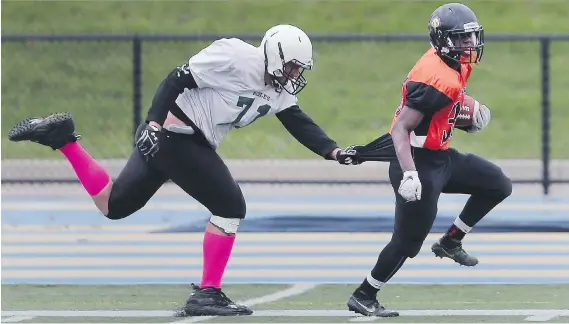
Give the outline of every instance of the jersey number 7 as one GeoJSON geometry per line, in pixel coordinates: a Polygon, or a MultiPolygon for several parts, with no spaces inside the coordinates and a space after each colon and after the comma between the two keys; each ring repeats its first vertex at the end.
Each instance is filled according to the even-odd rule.
{"type": "Polygon", "coordinates": [[[460,102],[457,102],[451,109],[449,113],[448,124],[448,128],[447,130],[443,130],[441,141],[441,145],[442,145],[452,137],[457,118],[460,113],[461,109],[461,107],[460,102]]]}
{"type": "Polygon", "coordinates": [[[271,110],[271,106],[266,104],[262,105],[257,108],[258,115],[252,121],[245,125],[241,126],[235,125],[240,122],[243,117],[252,106],[255,99],[247,97],[241,96],[238,99],[237,106],[243,108],[243,109],[232,123],[235,128],[241,128],[246,126],[252,123],[259,118],[264,116],[271,110]]]}

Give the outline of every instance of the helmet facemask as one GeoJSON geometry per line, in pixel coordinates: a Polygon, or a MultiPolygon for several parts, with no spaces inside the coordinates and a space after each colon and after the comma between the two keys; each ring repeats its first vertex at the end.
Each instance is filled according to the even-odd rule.
{"type": "MultiPolygon", "coordinates": [[[[273,85],[278,93],[283,89],[290,94],[296,95],[307,85],[307,81],[303,75],[304,71],[312,69],[310,65],[306,65],[295,59],[290,60],[289,62],[285,62],[285,59],[280,41],[278,44],[279,54],[282,64],[282,68],[274,71],[267,71],[272,79],[273,85]]],[[[265,43],[265,59],[267,62],[267,56],[266,49],[267,43],[265,43]]]]}
{"type": "Polygon", "coordinates": [[[437,50],[444,56],[462,64],[467,64],[474,63],[478,64],[481,60],[483,54],[484,42],[484,32],[482,27],[476,23],[471,23],[469,24],[465,24],[464,29],[454,29],[446,31],[438,31],[438,43],[437,50]]]}

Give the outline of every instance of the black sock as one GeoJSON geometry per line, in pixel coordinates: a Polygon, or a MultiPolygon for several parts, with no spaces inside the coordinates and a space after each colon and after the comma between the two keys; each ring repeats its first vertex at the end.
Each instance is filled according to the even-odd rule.
{"type": "Polygon", "coordinates": [[[453,224],[454,225],[451,225],[447,231],[444,236],[444,238],[449,238],[460,241],[465,237],[466,233],[453,224]]]}
{"type": "Polygon", "coordinates": [[[357,289],[356,288],[355,294],[359,294],[363,293],[368,297],[375,297],[380,289],[373,286],[368,282],[367,277],[357,289]]]}
{"type": "Polygon", "coordinates": [[[394,243],[389,242],[381,252],[375,265],[370,274],[371,278],[368,280],[369,276],[361,284],[356,291],[361,291],[371,297],[375,296],[383,284],[387,282],[401,268],[407,257],[401,253],[394,243]]]}

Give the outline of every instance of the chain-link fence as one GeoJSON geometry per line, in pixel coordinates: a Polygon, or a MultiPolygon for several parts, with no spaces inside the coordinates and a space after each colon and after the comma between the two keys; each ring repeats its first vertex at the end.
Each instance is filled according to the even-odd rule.
{"type": "MultiPolygon", "coordinates": [[[[180,65],[213,40],[227,35],[150,36],[130,35],[115,36],[101,35],[46,36],[4,35],[2,41],[2,141],[3,181],[27,181],[37,179],[29,170],[40,173],[43,180],[62,180],[57,167],[62,157],[48,149],[33,143],[13,143],[8,141],[6,131],[20,119],[63,111],[72,111],[84,145],[96,159],[116,159],[117,166],[130,154],[133,144],[133,130],[144,117],[157,85],[173,67],[180,65]]],[[[473,138],[459,131],[453,140],[454,146],[461,150],[475,152],[493,159],[540,159],[544,167],[540,175],[520,181],[529,182],[543,182],[546,189],[551,181],[568,181],[549,175],[550,146],[553,158],[569,159],[569,136],[565,135],[564,127],[569,118],[565,108],[569,103],[565,88],[569,83],[569,69],[564,61],[569,48],[569,35],[554,36],[489,35],[482,64],[475,67],[469,85],[468,92],[491,108],[493,113],[492,127],[473,138]]],[[[402,82],[406,74],[429,45],[424,35],[314,35],[315,69],[306,74],[310,85],[299,96],[301,108],[314,118],[341,146],[367,142],[387,131],[396,106],[400,100],[402,82]]],[[[315,156],[289,136],[275,117],[230,133],[219,150],[225,158],[252,159],[310,158],[315,156]]],[[[254,44],[260,40],[260,35],[236,35],[254,44]]]]}

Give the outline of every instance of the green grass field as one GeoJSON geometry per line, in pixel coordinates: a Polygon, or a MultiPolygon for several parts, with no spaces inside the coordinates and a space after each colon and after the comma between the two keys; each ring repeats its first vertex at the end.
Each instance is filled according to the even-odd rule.
{"type": "MultiPolygon", "coordinates": [[[[402,311],[401,317],[379,320],[391,323],[404,322],[457,323],[494,322],[507,323],[522,322],[526,319],[541,312],[542,322],[553,323],[566,323],[569,310],[559,316],[549,310],[566,309],[569,302],[569,285],[471,285],[465,286],[443,285],[390,285],[379,294],[386,306],[402,311]]],[[[169,316],[169,312],[162,312],[161,316],[153,316],[149,311],[170,311],[183,305],[188,293],[188,287],[177,285],[68,286],[2,285],[2,306],[3,316],[10,311],[42,310],[49,311],[148,311],[124,317],[106,315],[94,317],[39,316],[23,320],[19,323],[55,322],[60,323],[113,322],[129,323],[153,322],[173,322],[181,319],[169,316]]],[[[345,303],[355,286],[351,285],[321,285],[300,294],[264,303],[258,302],[253,307],[256,313],[254,317],[236,317],[201,319],[200,322],[217,323],[231,323],[326,322],[353,322],[359,320],[348,312],[345,303]]],[[[228,285],[224,290],[233,299],[243,301],[273,294],[289,287],[285,285],[228,285]]]]}
{"type": "MultiPolygon", "coordinates": [[[[237,33],[241,32],[261,34],[272,25],[285,22],[298,25],[310,33],[425,33],[428,16],[442,1],[344,1],[289,2],[280,0],[267,2],[251,1],[190,2],[36,1],[4,1],[2,11],[2,33],[237,33]]],[[[49,150],[31,143],[10,143],[6,137],[7,129],[22,118],[65,110],[73,112],[85,145],[96,158],[122,158],[128,155],[132,146],[132,119],[131,44],[118,42],[14,43],[2,42],[2,158],[59,157],[49,150]]],[[[400,99],[400,84],[407,72],[428,46],[427,42],[357,42],[347,43],[315,42],[315,69],[308,74],[309,85],[300,95],[300,106],[310,115],[342,146],[367,142],[387,131],[394,110],[400,99]]],[[[482,133],[474,135],[457,132],[453,141],[455,147],[493,158],[535,158],[541,155],[539,49],[537,43],[487,42],[483,63],[475,68],[468,91],[493,109],[493,123],[482,133]]],[[[516,7],[509,1],[466,1],[477,13],[487,33],[557,33],[569,30],[569,7],[565,1],[516,1],[516,7]]],[[[290,137],[275,118],[259,120],[249,127],[231,132],[220,147],[221,155],[230,158],[309,158],[315,156],[290,137]]],[[[569,42],[552,44],[551,59],[552,151],[554,158],[569,158],[569,138],[563,129],[569,122],[567,87],[569,83],[569,68],[566,62],[569,42]]],[[[181,64],[208,43],[176,42],[144,42],[143,47],[143,106],[147,108],[157,85],[173,66],[181,64]]]]}

